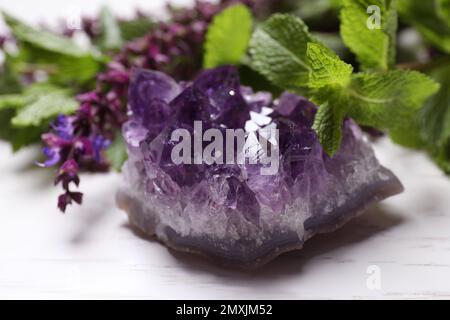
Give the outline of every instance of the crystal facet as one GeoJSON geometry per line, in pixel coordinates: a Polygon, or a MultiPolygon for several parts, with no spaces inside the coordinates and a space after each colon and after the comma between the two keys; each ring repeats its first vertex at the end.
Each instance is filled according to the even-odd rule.
{"type": "MultiPolygon", "coordinates": [[[[370,204],[401,192],[404,188],[394,174],[380,165],[358,126],[350,119],[345,119],[341,149],[332,159],[325,154],[312,127],[317,107],[303,97],[286,92],[273,102],[270,93],[262,92],[255,93],[249,88],[241,86],[237,70],[229,66],[204,71],[190,84],[177,84],[166,75],[152,71],[136,70],[129,90],[129,105],[132,115],[122,130],[130,157],[123,167],[123,184],[117,196],[119,206],[127,212],[133,225],[149,235],[154,235],[171,248],[203,254],[225,263],[245,267],[257,267],[287,251],[300,249],[305,241],[317,233],[333,231],[364,210],[370,204]],[[279,131],[279,139],[276,145],[280,160],[278,173],[274,175],[260,175],[261,164],[174,164],[170,156],[174,143],[169,135],[174,129],[181,128],[194,133],[194,120],[202,120],[203,129],[216,128],[223,131],[227,128],[258,128],[266,126],[276,127],[279,131]]],[[[250,147],[258,151],[259,146],[256,140],[250,147]]]]}

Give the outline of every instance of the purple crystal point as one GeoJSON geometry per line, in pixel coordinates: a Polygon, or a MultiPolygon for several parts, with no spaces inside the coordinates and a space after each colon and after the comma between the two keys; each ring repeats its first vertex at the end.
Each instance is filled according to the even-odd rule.
{"type": "MultiPolygon", "coordinates": [[[[132,225],[151,235],[155,235],[170,247],[214,257],[218,261],[243,267],[260,266],[284,252],[301,248],[304,242],[317,233],[335,230],[353,217],[361,213],[370,204],[401,192],[403,187],[394,174],[380,165],[358,126],[350,118],[344,121],[342,147],[332,159],[325,154],[312,127],[317,107],[305,98],[291,93],[284,93],[274,101],[270,93],[262,92],[255,93],[249,88],[241,86],[237,70],[231,65],[205,71],[190,83],[177,84],[172,78],[158,72],[135,69],[129,91],[130,120],[122,128],[130,157],[123,168],[123,185],[118,194],[118,205],[128,213],[132,225]],[[232,161],[196,162],[196,151],[183,154],[188,162],[174,163],[172,153],[179,142],[171,140],[174,130],[183,129],[189,136],[191,146],[196,143],[195,134],[203,136],[208,129],[216,130],[225,137],[228,130],[245,128],[245,145],[234,144],[232,161]],[[262,169],[271,169],[271,159],[277,159],[278,166],[274,174],[262,174],[262,169]],[[238,162],[240,150],[249,157],[242,162],[238,162]],[[193,121],[201,121],[203,127],[197,128],[193,121]],[[276,131],[279,139],[272,135],[276,131]]],[[[201,140],[199,145],[204,151],[211,141],[201,140]]]]}
{"type": "Polygon", "coordinates": [[[174,97],[178,95],[180,91],[178,84],[170,77],[161,72],[144,70],[142,69],[136,69],[133,74],[129,90],[129,104],[131,111],[143,121],[155,121],[150,111],[161,112],[156,105],[152,107],[152,104],[156,101],[167,103],[171,101],[174,97]]]}

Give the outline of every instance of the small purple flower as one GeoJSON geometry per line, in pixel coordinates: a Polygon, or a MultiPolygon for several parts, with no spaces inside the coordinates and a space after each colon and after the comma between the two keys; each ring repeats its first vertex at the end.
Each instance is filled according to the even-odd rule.
{"type": "Polygon", "coordinates": [[[41,167],[50,167],[56,165],[61,159],[60,153],[59,150],[50,148],[51,147],[45,146],[42,150],[43,154],[47,157],[47,160],[42,163],[40,162],[36,162],[36,166],[37,165],[41,167]]]}
{"type": "Polygon", "coordinates": [[[61,138],[67,140],[69,140],[73,138],[74,127],[73,126],[73,120],[71,117],[63,115],[59,115],[54,123],[51,124],[51,127],[56,134],[61,138]]]}
{"type": "Polygon", "coordinates": [[[68,190],[69,186],[69,185],[72,181],[77,187],[79,184],[80,179],[79,181],[78,173],[79,167],[75,160],[72,159],[70,160],[65,161],[58,171],[58,175],[55,179],[55,185],[61,182],[64,188],[68,190]]]}
{"type": "Polygon", "coordinates": [[[111,141],[99,135],[93,139],[93,143],[94,157],[97,162],[101,162],[102,161],[101,152],[104,149],[108,148],[111,143],[111,141]]]}

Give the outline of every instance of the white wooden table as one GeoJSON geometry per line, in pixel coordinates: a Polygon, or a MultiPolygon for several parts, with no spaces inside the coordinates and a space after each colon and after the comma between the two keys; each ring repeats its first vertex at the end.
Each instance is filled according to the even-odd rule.
{"type": "Polygon", "coordinates": [[[81,187],[85,194],[84,207],[72,208],[64,216],[58,212],[55,205],[58,189],[52,187],[50,171],[36,168],[30,164],[39,151],[36,147],[13,154],[5,143],[0,144],[0,298],[246,298],[251,299],[276,298],[289,299],[320,298],[450,298],[450,179],[444,177],[423,154],[405,151],[384,140],[377,144],[377,152],[382,162],[394,170],[405,184],[406,192],[375,207],[337,232],[313,238],[299,254],[281,257],[260,270],[252,273],[222,269],[193,256],[177,254],[169,251],[159,243],[143,239],[129,229],[125,215],[114,207],[114,193],[120,177],[115,174],[83,176],[81,187]]]}
{"type": "MultiPolygon", "coordinates": [[[[400,148],[383,139],[377,143],[376,150],[381,162],[395,172],[406,186],[406,192],[375,207],[337,232],[313,238],[298,254],[281,257],[257,272],[248,273],[219,268],[195,257],[171,252],[158,243],[141,238],[128,227],[126,216],[114,206],[114,196],[120,177],[115,174],[82,176],[81,190],[85,192],[84,206],[70,209],[64,216],[56,210],[56,198],[60,190],[53,187],[51,170],[38,169],[32,164],[39,152],[39,148],[28,148],[14,155],[7,144],[0,142],[0,298],[106,298],[169,299],[180,298],[245,299],[376,298],[396,299],[401,298],[450,298],[450,179],[444,176],[425,155],[400,148]]],[[[24,1],[17,0],[0,4],[3,10],[7,4],[15,11],[24,1]]],[[[55,5],[61,2],[44,0],[55,5]]],[[[63,10],[53,10],[55,15],[63,10]]],[[[116,9],[120,2],[113,2],[116,9]]]]}

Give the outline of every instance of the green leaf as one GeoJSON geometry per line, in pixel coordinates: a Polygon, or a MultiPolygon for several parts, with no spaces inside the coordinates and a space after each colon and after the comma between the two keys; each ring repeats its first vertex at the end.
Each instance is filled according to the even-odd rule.
{"type": "Polygon", "coordinates": [[[402,121],[402,126],[392,128],[389,132],[389,135],[392,141],[396,143],[405,147],[416,149],[423,149],[425,143],[423,139],[422,140],[421,130],[419,122],[420,111],[418,112],[413,112],[406,115],[403,122],[402,121]]]}
{"type": "Polygon", "coordinates": [[[348,49],[345,45],[341,37],[338,33],[320,32],[312,32],[312,36],[319,42],[321,43],[335,52],[338,56],[342,58],[348,56],[349,56],[350,51],[348,49]]]}
{"type": "Polygon", "coordinates": [[[78,106],[78,102],[68,95],[67,91],[59,89],[47,87],[47,89],[41,89],[41,91],[34,101],[20,109],[18,111],[15,117],[10,122],[16,127],[38,126],[55,116],[59,114],[69,114],[75,111],[78,106]]]}
{"type": "Polygon", "coordinates": [[[54,116],[60,113],[72,113],[77,107],[77,102],[72,99],[68,90],[63,89],[44,83],[36,83],[26,88],[21,94],[14,94],[0,95],[0,138],[9,141],[12,145],[14,151],[35,142],[39,141],[41,135],[48,127],[48,123],[54,116]]]}
{"type": "Polygon", "coordinates": [[[128,20],[124,20],[118,22],[123,40],[125,41],[129,41],[134,39],[139,38],[150,32],[155,26],[155,22],[148,17],[141,17],[136,19],[128,20]]]}
{"type": "Polygon", "coordinates": [[[0,68],[1,68],[0,75],[0,94],[21,93],[22,87],[19,80],[19,76],[16,72],[13,67],[13,62],[9,54],[5,53],[5,60],[0,68]]]}
{"type": "Polygon", "coordinates": [[[310,35],[306,26],[301,19],[290,15],[282,14],[274,14],[254,32],[250,42],[251,65],[256,70],[276,85],[285,88],[293,88],[305,86],[309,83],[309,75],[312,70],[308,64],[307,51],[307,46],[308,42],[315,42],[310,35]]]}
{"type": "Polygon", "coordinates": [[[421,112],[419,118],[422,131],[422,136],[427,145],[427,147],[430,152],[439,165],[448,173],[450,173],[450,89],[450,63],[438,66],[430,71],[429,75],[441,84],[441,88],[437,94],[428,100],[421,112]]]}
{"type": "Polygon", "coordinates": [[[0,110],[5,109],[17,109],[22,107],[29,101],[27,97],[21,94],[7,94],[5,95],[0,95],[0,110]]]}
{"type": "Polygon", "coordinates": [[[399,70],[386,73],[355,74],[348,89],[349,100],[350,106],[349,115],[359,123],[363,125],[373,126],[380,129],[399,130],[409,126],[412,113],[416,114],[420,109],[425,101],[432,95],[438,91],[439,85],[430,78],[425,75],[415,71],[404,71],[399,70]]]}
{"type": "MultiPolygon", "coordinates": [[[[450,24],[448,19],[445,19],[449,11],[443,11],[444,4],[442,1],[440,8],[436,0],[398,0],[398,10],[401,18],[413,26],[430,42],[435,46],[448,53],[450,53],[450,24]],[[439,7],[441,10],[438,11],[439,7]]],[[[445,7],[448,9],[448,3],[445,7]]]]}
{"type": "Polygon", "coordinates": [[[58,35],[45,31],[38,30],[27,25],[7,14],[3,13],[4,18],[14,36],[19,42],[19,51],[17,55],[11,58],[16,70],[22,72],[39,70],[47,72],[51,82],[58,84],[83,84],[89,81],[94,81],[95,76],[105,62],[103,57],[97,57],[91,52],[83,49],[76,45],[73,41],[58,35]]]}
{"type": "Polygon", "coordinates": [[[120,27],[117,20],[109,9],[109,8],[105,6],[101,10],[100,14],[101,32],[101,42],[102,48],[107,49],[118,49],[122,47],[123,41],[120,27]]]}
{"type": "Polygon", "coordinates": [[[324,87],[328,85],[338,85],[345,86],[349,81],[353,70],[352,66],[344,62],[331,50],[320,44],[311,42],[307,44],[307,52],[308,64],[311,69],[311,73],[308,86],[312,88],[317,88],[324,87]]]}
{"type": "Polygon", "coordinates": [[[325,103],[320,106],[315,117],[313,128],[316,132],[320,142],[324,150],[331,158],[340,148],[342,137],[342,127],[344,118],[347,112],[347,107],[336,101],[334,103],[331,101],[325,103]]]}
{"type": "Polygon", "coordinates": [[[397,15],[395,7],[395,0],[343,0],[344,5],[340,15],[341,23],[341,35],[345,43],[357,57],[362,69],[366,69],[389,70],[394,66],[395,62],[396,31],[397,29],[397,15]],[[379,28],[368,27],[372,25],[371,18],[379,17],[379,28]],[[371,8],[376,9],[372,6],[377,6],[380,10],[378,15],[377,11],[367,11],[371,8]]]}
{"type": "MultiPolygon", "coordinates": [[[[306,89],[306,96],[311,97],[313,102],[320,106],[314,124],[314,128],[325,151],[332,157],[339,149],[342,136],[341,130],[344,117],[348,114],[360,124],[370,126],[389,131],[394,141],[409,146],[419,146],[422,142],[416,120],[423,103],[439,89],[439,85],[427,76],[415,71],[389,71],[354,74],[351,66],[345,63],[331,50],[313,38],[308,32],[306,27],[300,19],[287,15],[276,14],[255,31],[250,44],[251,66],[280,88],[297,91],[306,89]]],[[[396,19],[391,18],[391,27],[386,26],[386,18],[382,18],[385,27],[381,29],[378,40],[383,46],[382,51],[377,45],[372,49],[384,52],[384,54],[371,56],[375,62],[370,68],[385,69],[391,67],[393,56],[392,47],[395,39],[390,33],[396,30],[396,19]]],[[[392,1],[385,1],[383,5],[391,10],[392,1]]],[[[387,16],[395,16],[395,11],[387,16]]],[[[358,4],[365,3],[360,0],[358,4]]]]}
{"type": "Polygon", "coordinates": [[[440,17],[449,25],[450,25],[450,0],[437,0],[437,12],[440,17]]]}
{"type": "Polygon", "coordinates": [[[106,156],[112,168],[117,171],[120,172],[123,165],[126,160],[127,160],[128,156],[124,141],[120,132],[118,132],[115,137],[115,139],[113,142],[106,151],[106,156]]]}
{"type": "Polygon", "coordinates": [[[39,127],[16,128],[11,125],[11,120],[14,116],[16,111],[13,109],[0,109],[0,139],[10,142],[13,149],[13,151],[17,151],[21,148],[36,142],[40,140],[41,133],[45,130],[47,123],[39,127]]]}
{"type": "Polygon", "coordinates": [[[82,57],[88,53],[78,46],[71,40],[47,31],[38,30],[20,21],[7,13],[3,12],[3,17],[15,38],[19,40],[49,51],[75,57],[82,57]]]}
{"type": "Polygon", "coordinates": [[[38,70],[45,71],[49,77],[49,81],[55,84],[60,85],[86,84],[86,83],[95,81],[96,74],[101,70],[102,65],[101,61],[93,58],[92,56],[76,57],[67,56],[56,53],[43,50],[24,43],[21,46],[19,54],[15,59],[16,68],[20,71],[38,70]]]}
{"type": "Polygon", "coordinates": [[[32,103],[38,98],[42,95],[54,90],[62,90],[46,83],[35,83],[25,88],[23,92],[19,93],[9,94],[0,95],[0,109],[19,109],[23,107],[28,104],[32,103]]]}
{"type": "Polygon", "coordinates": [[[227,8],[219,14],[215,16],[207,31],[205,46],[204,68],[211,68],[226,64],[238,64],[246,52],[248,47],[248,43],[251,35],[252,23],[252,18],[250,10],[242,4],[238,4],[227,8]]]}

